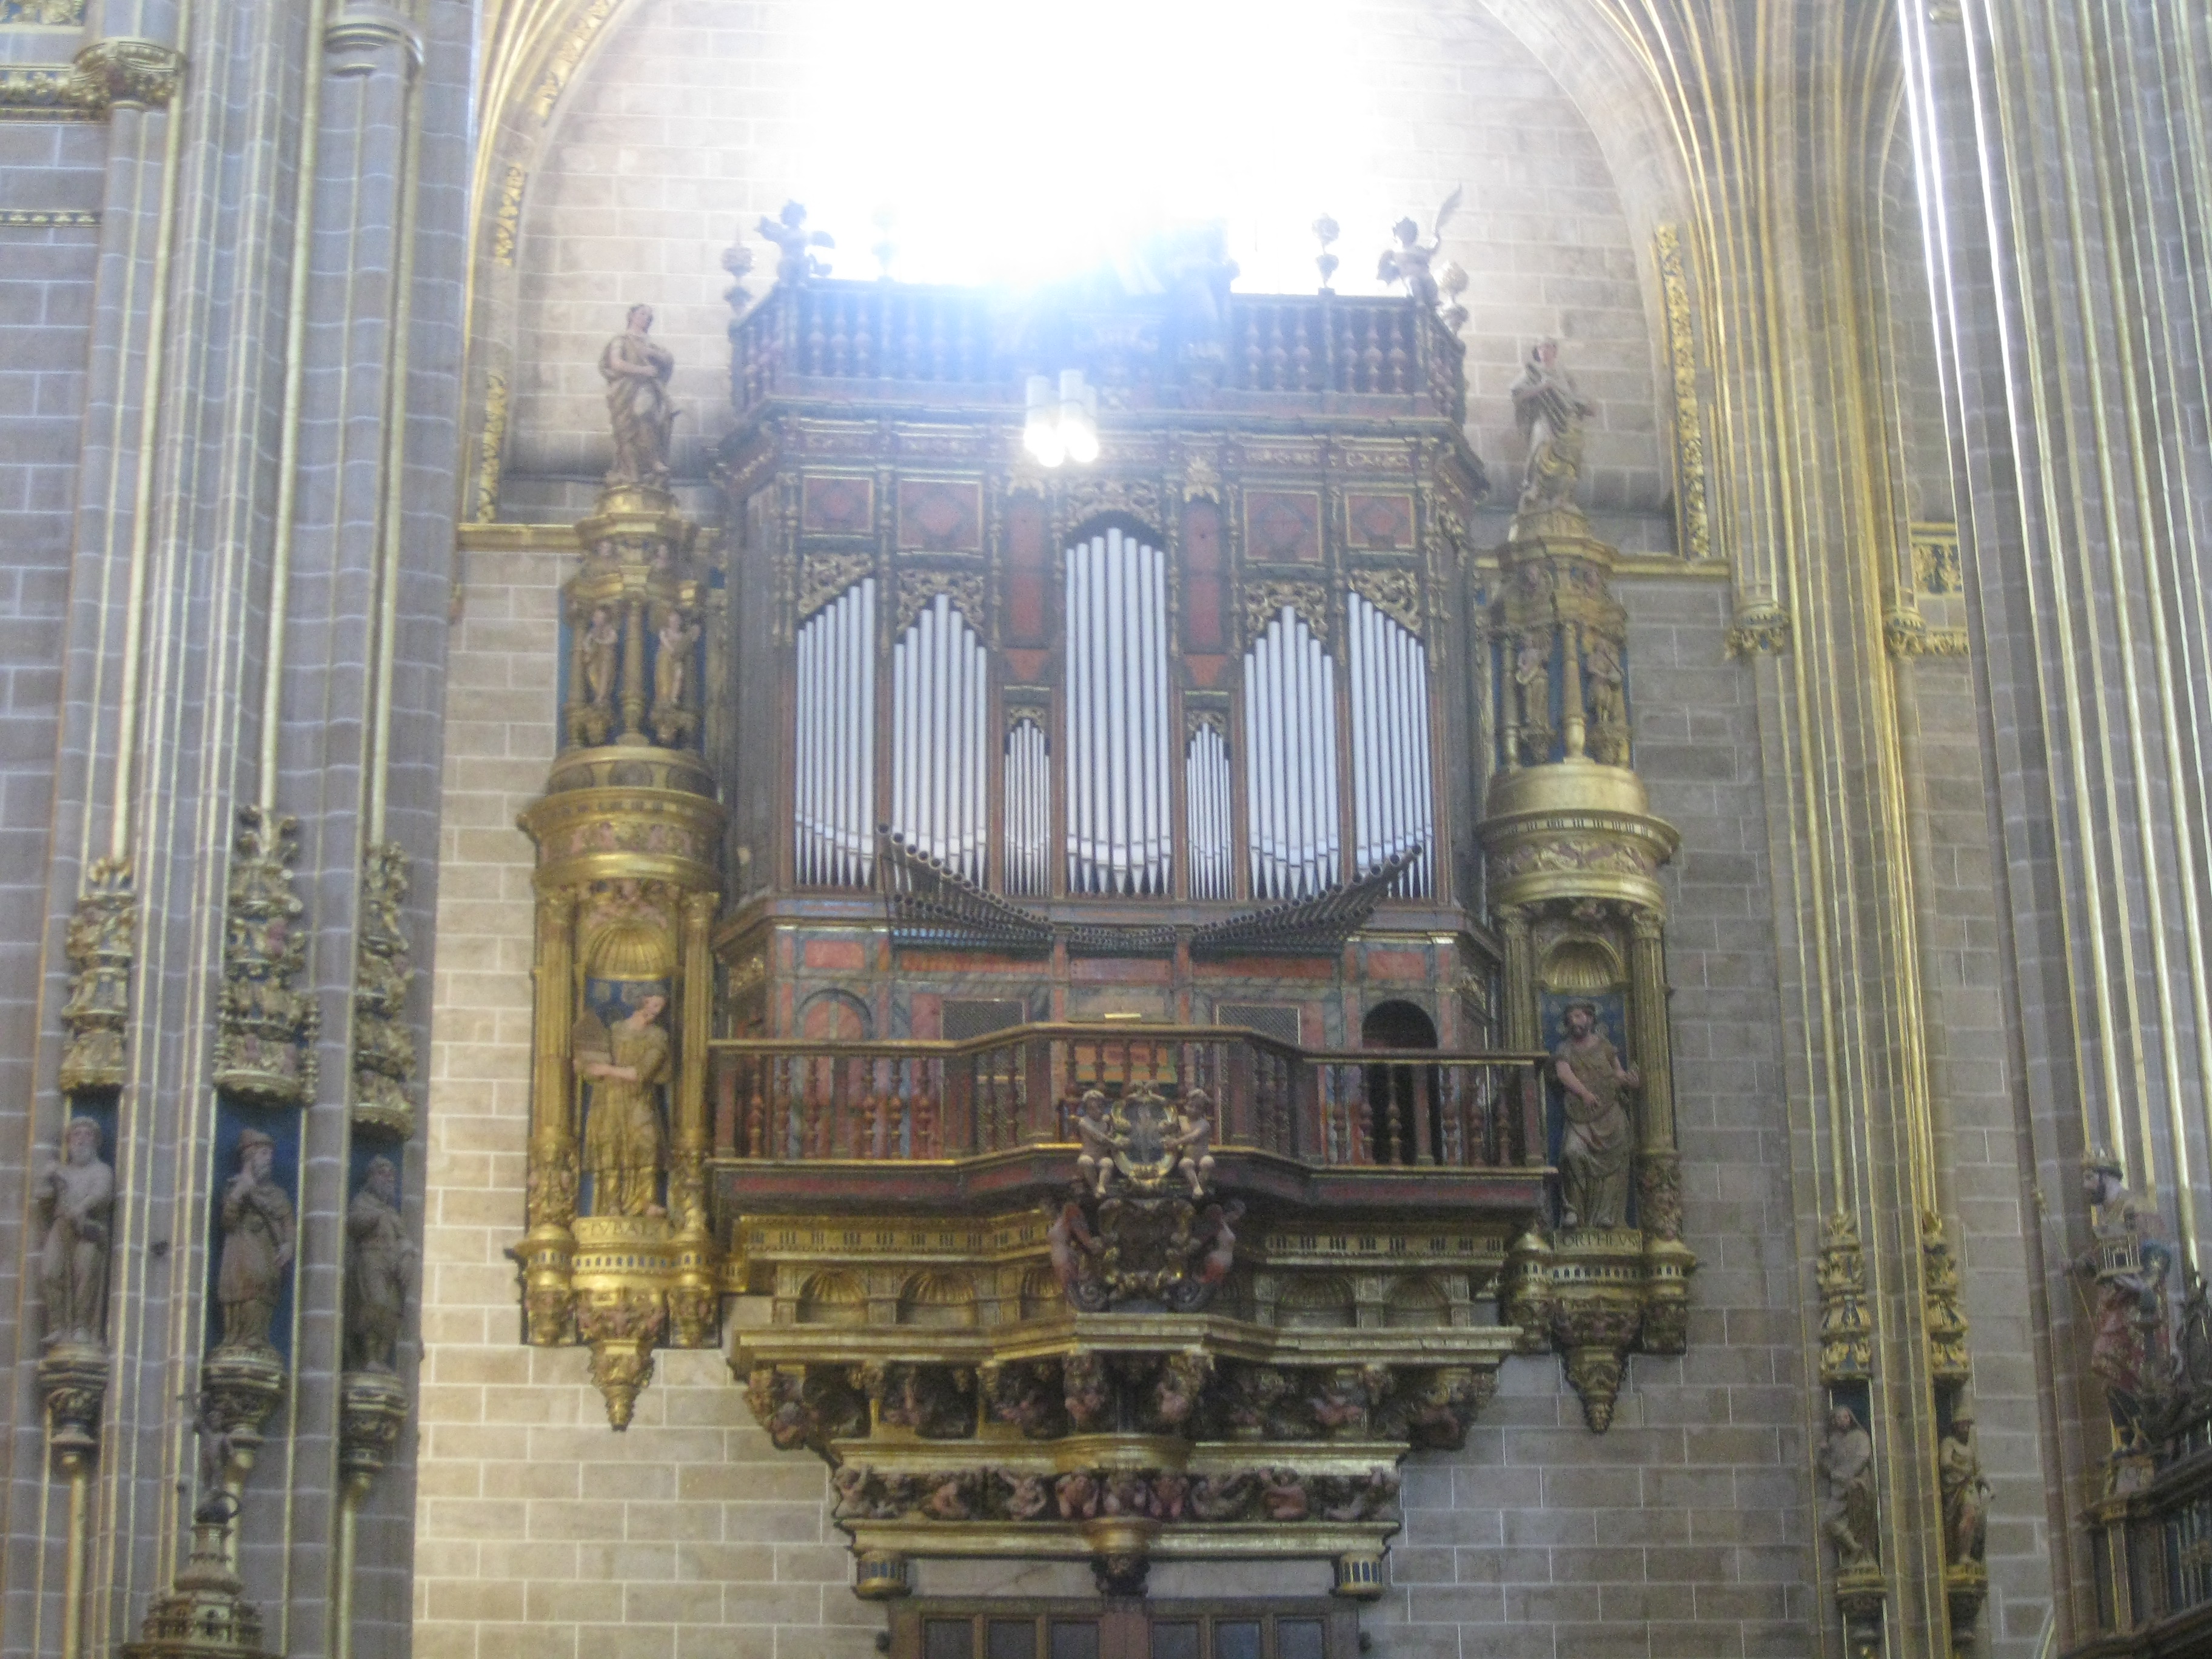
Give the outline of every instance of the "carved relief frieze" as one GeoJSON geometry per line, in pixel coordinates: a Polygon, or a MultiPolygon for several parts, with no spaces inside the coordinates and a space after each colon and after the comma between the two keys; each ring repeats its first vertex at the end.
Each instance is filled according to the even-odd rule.
{"type": "Polygon", "coordinates": [[[1327,643],[1330,635],[1329,607],[1322,584],[1273,578],[1243,583],[1244,612],[1247,641],[1258,638],[1285,607],[1294,610],[1316,637],[1327,643]]]}
{"type": "Polygon", "coordinates": [[[395,842],[372,843],[365,851],[362,882],[362,907],[357,931],[352,1066],[355,1086],[354,1120],[402,1140],[412,1133],[417,1057],[414,1035],[406,1021],[406,1002],[411,973],[411,950],[401,912],[409,891],[406,854],[395,842]]]}
{"type": "Polygon", "coordinates": [[[988,629],[983,573],[971,569],[916,568],[903,567],[898,573],[897,607],[895,633],[902,634],[939,593],[948,596],[953,608],[979,633],[988,629]]]}
{"type": "Polygon", "coordinates": [[[875,561],[872,553],[810,551],[804,556],[799,572],[796,617],[801,623],[873,570],[875,561]]]}
{"type": "Polygon", "coordinates": [[[319,1080],[315,1046],[320,1012],[312,991],[299,983],[307,964],[307,939],[300,922],[306,907],[294,891],[291,866],[297,854],[298,821],[252,804],[240,807],[226,910],[226,944],[214,1057],[216,1086],[243,1100],[267,1104],[304,1105],[313,1100],[319,1080]]]}
{"type": "Polygon", "coordinates": [[[1403,566],[1389,567],[1357,566],[1348,573],[1351,589],[1419,638],[1425,633],[1421,588],[1417,572],[1403,566]]]}

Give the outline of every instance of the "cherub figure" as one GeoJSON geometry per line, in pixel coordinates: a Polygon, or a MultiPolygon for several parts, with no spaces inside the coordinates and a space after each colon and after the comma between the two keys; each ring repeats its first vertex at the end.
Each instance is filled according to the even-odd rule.
{"type": "Polygon", "coordinates": [[[1378,262],[1378,278],[1387,283],[1404,283],[1409,295],[1425,307],[1434,308],[1440,301],[1440,289],[1431,265],[1441,246],[1441,229],[1461,203],[1462,190],[1455,186],[1438,210],[1432,222],[1429,240],[1421,240],[1418,222],[1410,216],[1401,219],[1392,228],[1397,246],[1385,249],[1378,262]]]}
{"type": "Polygon", "coordinates": [[[1077,1160],[1079,1176],[1097,1197],[1105,1196],[1114,1175],[1114,1146],[1106,1097],[1102,1091],[1093,1089],[1084,1093],[1073,1123],[1082,1148],[1077,1160]]]}
{"type": "Polygon", "coordinates": [[[1210,1100],[1202,1090],[1192,1089],[1184,1093],[1176,1115],[1176,1129],[1164,1139],[1166,1145],[1180,1153],[1175,1168],[1188,1179],[1193,1198],[1202,1196],[1216,1161],[1207,1150],[1213,1129],[1210,1100]]]}
{"type": "Polygon", "coordinates": [[[834,238],[825,232],[805,229],[806,209],[795,200],[787,200],[775,220],[763,216],[757,225],[760,236],[778,248],[780,254],[776,275],[777,285],[795,284],[830,274],[830,264],[811,253],[814,247],[834,248],[834,238]]]}
{"type": "Polygon", "coordinates": [[[997,1471],[998,1479],[1006,1488],[1006,1510],[1010,1520],[1026,1521],[1040,1518],[1052,1506],[1054,1497],[1049,1478],[1042,1474],[1017,1474],[1004,1469],[997,1471]]]}

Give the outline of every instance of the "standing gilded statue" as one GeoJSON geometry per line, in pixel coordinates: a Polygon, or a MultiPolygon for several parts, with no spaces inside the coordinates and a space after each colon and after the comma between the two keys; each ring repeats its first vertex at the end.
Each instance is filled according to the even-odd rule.
{"type": "Polygon", "coordinates": [[[668,1004],[665,995],[652,992],[641,997],[629,1016],[594,1033],[588,1030],[599,1023],[588,1015],[576,1044],[576,1071],[591,1091],[584,1138],[584,1170],[592,1180],[592,1214],[641,1216],[662,1214],[658,1179],[666,1164],[666,1141],[660,1108],[660,1090],[670,1073],[670,1040],[658,1020],[668,1004]]]}

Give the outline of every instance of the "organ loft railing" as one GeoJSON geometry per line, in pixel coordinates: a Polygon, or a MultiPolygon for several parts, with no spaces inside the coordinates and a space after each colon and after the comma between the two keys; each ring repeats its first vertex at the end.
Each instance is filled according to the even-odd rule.
{"type": "Polygon", "coordinates": [[[1429,1050],[1309,1051],[1253,1032],[1208,1026],[1152,1026],[1125,1031],[1091,1025],[1036,1024],[960,1042],[831,1042],[796,1039],[725,1039],[714,1042],[717,1157],[800,1162],[970,1158],[1044,1144],[1076,1145],[1083,1096],[1095,1090],[1113,1099],[1141,1087],[1174,1101],[1198,1091],[1209,1102],[1214,1144],[1325,1167],[1431,1166],[1500,1168],[1544,1163],[1533,1068],[1542,1054],[1449,1054],[1429,1050]]]}

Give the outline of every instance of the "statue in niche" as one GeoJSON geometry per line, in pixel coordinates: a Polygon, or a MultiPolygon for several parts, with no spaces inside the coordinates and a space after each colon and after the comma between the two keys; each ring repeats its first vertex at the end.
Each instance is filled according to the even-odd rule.
{"type": "Polygon", "coordinates": [[[112,1168],[102,1159],[103,1130],[95,1118],[82,1115],[70,1118],[63,1130],[62,1157],[42,1171],[34,1196],[37,1220],[46,1229],[40,1275],[46,1312],[46,1346],[68,1344],[101,1346],[104,1343],[114,1181],[112,1168]]]}
{"type": "Polygon", "coordinates": [[[1395,246],[1385,249],[1378,262],[1377,277],[1385,283],[1403,283],[1410,297],[1425,308],[1435,308],[1440,302],[1441,290],[1431,264],[1441,246],[1441,230],[1462,202],[1462,188],[1455,187],[1441,205],[1432,222],[1429,239],[1424,243],[1418,222],[1410,216],[1402,218],[1392,228],[1395,246]]]}
{"type": "Polygon", "coordinates": [[[1546,633],[1522,635],[1516,648],[1513,673],[1517,703],[1519,759],[1523,764],[1540,765],[1551,760],[1552,733],[1549,726],[1550,679],[1550,641],[1546,633]]]}
{"type": "Polygon", "coordinates": [[[216,1292],[224,1321],[219,1349],[265,1350],[270,1348],[270,1330],[286,1271],[293,1260],[295,1243],[295,1219],[290,1199],[273,1178],[276,1145],[270,1136],[252,1127],[242,1130],[237,1144],[237,1170],[223,1189],[219,1216],[222,1243],[218,1267],[216,1292]]]}
{"type": "Polygon", "coordinates": [[[2099,1150],[2085,1159],[2083,1179],[2094,1243],[2073,1265],[2091,1283],[2094,1319],[2089,1366],[2104,1385],[2118,1457],[2148,1454],[2152,1437],[2148,1422],[2172,1392],[2173,1366],[2166,1287],[2172,1254],[2162,1241],[2159,1212],[2134,1196],[2125,1182],[2124,1167],[2114,1155],[2099,1150]]]}
{"type": "Polygon", "coordinates": [[[1585,421],[1596,413],[1596,406],[1582,398],[1559,361],[1559,342],[1548,337],[1530,348],[1522,379],[1510,388],[1517,428],[1529,448],[1518,509],[1524,513],[1551,509],[1572,509],[1583,459],[1585,421]]]}
{"type": "Polygon", "coordinates": [[[1875,1566],[1878,1560],[1878,1523],[1874,1483],[1873,1451],[1870,1436],[1850,1408],[1838,1406],[1832,1411],[1818,1462],[1828,1483],[1831,1500],[1822,1528],[1837,1551],[1838,1566],[1844,1570],[1875,1566]]]}
{"type": "Polygon", "coordinates": [[[599,708],[611,706],[615,693],[617,653],[622,633],[609,606],[603,605],[594,606],[584,632],[582,658],[585,702],[599,708]]]}
{"type": "Polygon", "coordinates": [[[666,389],[673,370],[673,358],[665,349],[647,337],[655,316],[650,305],[638,304],[629,308],[625,331],[609,340],[602,353],[599,368],[606,383],[606,398],[614,441],[614,463],[605,480],[609,486],[630,485],[665,488],[667,482],[672,426],[677,414],[666,389]]]}
{"type": "Polygon", "coordinates": [[[1948,1566],[1982,1562],[1985,1551],[1988,1505],[1992,1493],[1984,1480],[1972,1441],[1973,1419],[1964,1412],[1954,1414],[1942,1437],[1938,1455],[1938,1471],[1943,1524],[1944,1557],[1948,1566]]]}
{"type": "Polygon", "coordinates": [[[656,714],[672,714],[681,711],[692,667],[692,646],[697,646],[702,629],[674,606],[668,606],[668,615],[661,618],[661,649],[653,661],[653,712],[656,714]]]}
{"type": "Polygon", "coordinates": [[[585,1135],[583,1169],[592,1178],[592,1215],[655,1216],[665,1213],[659,1200],[659,1176],[666,1166],[665,1140],[659,1107],[660,1089],[671,1072],[668,1036],[658,1022],[667,1004],[666,995],[653,990],[637,997],[629,1014],[609,1027],[590,1014],[580,1023],[575,1049],[576,1073],[591,1088],[585,1135]]]}
{"type": "Polygon", "coordinates": [[[1629,764],[1629,738],[1625,701],[1625,673],[1619,649],[1610,640],[1592,635],[1584,640],[1583,678],[1590,729],[1586,747],[1591,757],[1601,764],[1623,766],[1629,764]]]}
{"type": "Polygon", "coordinates": [[[404,1318],[406,1295],[417,1254],[408,1241],[398,1202],[398,1170],[390,1158],[379,1155],[369,1161],[362,1186],[351,1200],[347,1214],[345,1368],[349,1370],[391,1372],[404,1318]]]}
{"type": "Polygon", "coordinates": [[[807,210],[795,200],[787,200],[775,220],[763,216],[757,227],[759,234],[779,250],[776,285],[795,284],[830,274],[830,264],[812,253],[814,247],[835,248],[834,238],[826,232],[805,229],[807,210]]]}
{"type": "Polygon", "coordinates": [[[1633,1126],[1623,1097],[1641,1085],[1639,1073],[1624,1065],[1613,1044],[1603,1033],[1595,1004],[1579,1000],[1565,1010],[1565,1038],[1553,1052],[1553,1070],[1564,1092],[1565,1128],[1559,1159],[1563,1227],[1611,1228],[1625,1224],[1633,1152],[1633,1126]]]}

